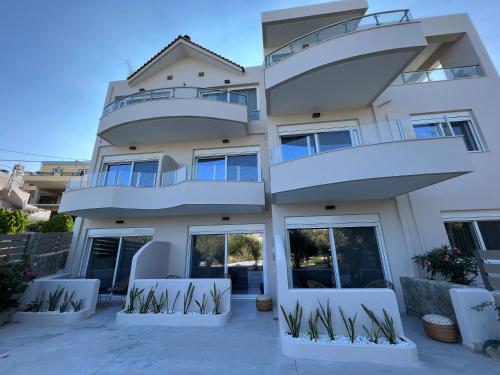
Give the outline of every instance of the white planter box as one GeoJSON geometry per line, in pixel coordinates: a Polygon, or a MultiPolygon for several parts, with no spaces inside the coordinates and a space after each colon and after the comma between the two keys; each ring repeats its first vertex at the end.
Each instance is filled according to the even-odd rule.
{"type": "Polygon", "coordinates": [[[56,312],[17,312],[14,317],[14,321],[27,324],[41,326],[48,325],[57,326],[61,326],[70,324],[78,322],[87,318],[91,315],[90,309],[84,309],[77,312],[68,312],[64,313],[56,312]]]}
{"type": "Polygon", "coordinates": [[[378,363],[391,364],[409,364],[418,362],[418,355],[416,346],[412,341],[405,337],[402,338],[409,344],[406,345],[355,344],[331,343],[294,340],[289,338],[282,332],[280,336],[281,347],[284,354],[292,358],[299,359],[324,360],[337,361],[378,363]]]}
{"type": "Polygon", "coordinates": [[[143,314],[137,313],[128,314],[123,312],[123,310],[116,314],[116,322],[118,325],[131,326],[171,326],[175,327],[198,326],[222,326],[229,322],[231,318],[231,312],[222,313],[217,315],[209,314],[196,314],[190,313],[186,314],[178,313],[171,314],[163,313],[153,314],[155,313],[147,313],[143,314]]]}

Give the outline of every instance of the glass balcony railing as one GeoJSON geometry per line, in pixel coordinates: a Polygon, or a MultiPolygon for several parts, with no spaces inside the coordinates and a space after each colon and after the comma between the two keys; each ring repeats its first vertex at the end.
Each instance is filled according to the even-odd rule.
{"type": "Polygon", "coordinates": [[[104,108],[102,116],[105,116],[112,112],[121,108],[135,104],[158,100],[181,99],[199,99],[217,101],[242,105],[247,106],[246,96],[244,95],[229,91],[203,88],[183,87],[172,87],[139,92],[119,99],[108,105],[104,108]]]}
{"type": "Polygon", "coordinates": [[[407,72],[402,73],[393,83],[395,85],[401,85],[417,83],[452,80],[467,78],[483,77],[484,75],[481,68],[479,65],[474,65],[470,66],[454,67],[407,72]]]}
{"type": "MultiPolygon", "coordinates": [[[[185,166],[178,169],[161,173],[161,186],[169,186],[188,181],[234,181],[257,182],[261,181],[260,168],[249,166],[214,166],[211,168],[196,169],[189,166],[185,166]]],[[[104,172],[92,174],[88,174],[70,179],[67,184],[66,191],[70,191],[96,187],[115,186],[120,186],[141,188],[150,187],[157,187],[157,174],[139,172],[131,173],[119,171],[117,172],[104,172]]]]}
{"type": "Polygon", "coordinates": [[[377,13],[354,18],[336,23],[322,28],[300,37],[288,43],[267,55],[265,58],[265,65],[267,67],[293,54],[323,41],[337,37],[346,34],[361,30],[373,28],[384,25],[405,23],[411,21],[411,16],[409,10],[397,10],[377,13]]]}

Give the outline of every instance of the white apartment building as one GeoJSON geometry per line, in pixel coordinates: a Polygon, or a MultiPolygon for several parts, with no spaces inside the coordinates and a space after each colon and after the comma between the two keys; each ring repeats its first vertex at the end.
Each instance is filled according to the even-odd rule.
{"type": "Polygon", "coordinates": [[[289,288],[362,288],[392,283],[403,306],[399,277],[420,275],[411,257],[449,242],[464,249],[500,249],[500,129],[498,125],[500,90],[498,74],[467,13],[415,19],[407,9],[370,14],[366,0],[349,0],[262,13],[262,29],[265,60],[261,66],[244,67],[223,57],[224,51],[210,51],[184,35],[177,37],[125,80],[110,82],[97,134],[89,173],[70,182],[58,210],[78,217],[72,251],[66,268],[73,275],[99,279],[104,290],[128,280],[132,255],[151,239],[171,243],[168,276],[187,278],[231,277],[233,298],[249,298],[263,292],[276,297],[275,239],[283,239],[287,255],[289,288]]]}

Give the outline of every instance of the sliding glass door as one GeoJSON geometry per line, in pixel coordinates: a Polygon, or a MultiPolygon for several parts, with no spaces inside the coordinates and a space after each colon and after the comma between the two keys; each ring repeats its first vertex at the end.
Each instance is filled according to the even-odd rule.
{"type": "Polygon", "coordinates": [[[262,233],[216,233],[214,234],[193,234],[191,237],[191,255],[189,272],[191,278],[217,278],[230,277],[232,281],[232,293],[252,295],[262,293],[264,288],[263,279],[263,254],[262,233]]]}
{"type": "Polygon", "coordinates": [[[385,274],[381,257],[376,227],[365,226],[367,227],[340,227],[292,229],[288,229],[288,233],[292,282],[293,288],[317,288],[322,287],[333,288],[362,288],[367,286],[371,283],[385,280],[385,274]]]}
{"type": "Polygon", "coordinates": [[[198,158],[196,160],[195,180],[213,181],[258,181],[260,180],[257,154],[240,154],[238,155],[219,156],[198,158]]]}
{"type": "Polygon", "coordinates": [[[96,237],[90,238],[90,246],[87,266],[85,274],[87,278],[95,278],[101,280],[100,289],[105,290],[127,282],[129,278],[132,259],[135,254],[143,245],[151,240],[152,236],[119,236],[113,237],[96,237]]]}

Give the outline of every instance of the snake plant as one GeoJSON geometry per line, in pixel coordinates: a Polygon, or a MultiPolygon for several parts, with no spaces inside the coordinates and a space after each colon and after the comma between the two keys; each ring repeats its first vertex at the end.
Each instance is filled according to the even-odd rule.
{"type": "Polygon", "coordinates": [[[81,310],[83,306],[84,300],[83,298],[77,301],[71,301],[71,305],[75,313],[81,310]]]}
{"type": "Polygon", "coordinates": [[[195,302],[197,305],[199,309],[200,314],[206,314],[206,308],[208,300],[207,299],[205,293],[204,293],[201,301],[195,300],[195,302]]]}
{"type": "Polygon", "coordinates": [[[66,291],[64,295],[64,299],[59,308],[60,313],[63,313],[69,311],[69,309],[75,293],[75,291],[72,292],[70,296],[67,291],[66,291]]]}
{"type": "Polygon", "coordinates": [[[216,315],[220,314],[220,305],[222,301],[222,298],[223,294],[227,292],[230,288],[228,288],[223,291],[217,288],[215,281],[213,287],[213,288],[210,292],[213,304],[212,314],[216,315]]]}
{"type": "Polygon", "coordinates": [[[319,317],[321,321],[327,332],[329,339],[333,341],[334,339],[334,332],[333,328],[332,311],[329,303],[329,299],[327,299],[326,308],[326,310],[323,306],[319,300],[318,300],[320,308],[319,315],[319,317]]]}
{"type": "Polygon", "coordinates": [[[300,333],[301,322],[303,310],[301,306],[297,300],[296,304],[295,309],[293,316],[291,313],[287,313],[283,306],[284,305],[280,305],[281,310],[289,329],[289,333],[292,337],[297,338],[299,337],[300,333]]]}
{"type": "Polygon", "coordinates": [[[319,314],[319,309],[316,309],[314,313],[311,310],[310,316],[308,319],[309,332],[308,332],[310,340],[313,341],[317,341],[319,338],[318,322],[319,314]]]}
{"type": "Polygon", "coordinates": [[[144,289],[139,290],[138,288],[134,287],[130,290],[129,297],[129,299],[125,308],[125,313],[134,313],[135,311],[135,302],[140,296],[144,291],[144,289]]]}
{"type": "Polygon", "coordinates": [[[53,312],[51,311],[56,311],[57,307],[62,296],[64,292],[64,287],[60,288],[62,287],[59,284],[54,292],[50,292],[48,298],[48,311],[53,312]]]}
{"type": "Polygon", "coordinates": [[[45,301],[45,290],[44,290],[41,295],[41,297],[38,297],[30,303],[29,308],[31,312],[40,312],[42,309],[43,305],[45,301]]]}
{"type": "Polygon", "coordinates": [[[190,282],[186,293],[184,294],[183,313],[183,314],[187,314],[193,298],[193,295],[195,287],[193,286],[192,282],[190,282]]]}
{"type": "Polygon", "coordinates": [[[355,324],[357,316],[357,312],[354,316],[354,318],[348,317],[346,318],[341,308],[339,306],[340,313],[351,343],[354,343],[355,337],[355,324]]]}

